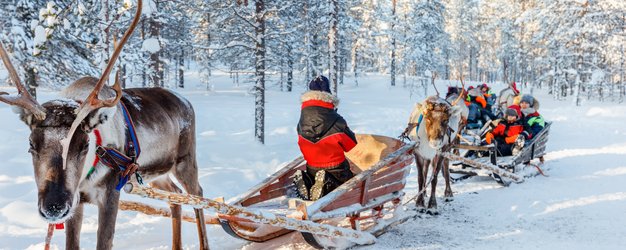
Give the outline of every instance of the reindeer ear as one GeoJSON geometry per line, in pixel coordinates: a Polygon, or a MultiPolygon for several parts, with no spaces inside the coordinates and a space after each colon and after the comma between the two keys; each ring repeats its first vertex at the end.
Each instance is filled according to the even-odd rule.
{"type": "Polygon", "coordinates": [[[89,133],[103,124],[112,119],[116,111],[116,107],[109,107],[111,108],[104,107],[106,108],[101,108],[93,111],[88,115],[82,123],[82,130],[87,133],[89,133]]]}
{"type": "Polygon", "coordinates": [[[421,103],[416,103],[415,109],[422,111],[424,110],[424,105],[421,103]]]}
{"type": "Polygon", "coordinates": [[[12,106],[12,111],[17,114],[18,114],[20,119],[32,130],[32,129],[37,121],[34,116],[33,113],[26,109],[16,106],[12,106]]]}

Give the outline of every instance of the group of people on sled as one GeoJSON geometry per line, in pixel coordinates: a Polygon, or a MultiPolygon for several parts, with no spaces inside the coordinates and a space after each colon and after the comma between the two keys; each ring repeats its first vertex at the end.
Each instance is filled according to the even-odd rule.
{"type": "Polygon", "coordinates": [[[489,126],[484,134],[483,144],[490,144],[494,143],[500,156],[517,155],[528,141],[534,138],[545,126],[545,121],[538,111],[539,103],[534,97],[528,94],[521,95],[514,82],[510,86],[513,91],[514,96],[513,104],[507,107],[503,110],[498,110],[498,115],[494,114],[492,107],[495,105],[496,96],[485,83],[475,88],[471,87],[468,89],[466,103],[469,109],[468,119],[466,129],[474,129],[489,126]]]}

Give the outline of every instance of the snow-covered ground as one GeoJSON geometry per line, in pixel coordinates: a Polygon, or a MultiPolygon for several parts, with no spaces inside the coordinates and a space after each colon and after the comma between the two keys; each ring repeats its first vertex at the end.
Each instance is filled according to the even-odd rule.
{"type": "MultiPolygon", "coordinates": [[[[540,176],[504,188],[488,178],[476,178],[452,185],[456,200],[446,203],[440,200],[440,216],[422,216],[394,228],[378,239],[376,244],[363,249],[580,249],[623,249],[626,245],[626,186],[626,104],[588,102],[581,107],[572,106],[570,102],[555,101],[539,89],[534,92],[542,103],[540,111],[546,119],[553,121],[546,159],[547,177],[540,176]]],[[[278,91],[272,82],[266,94],[266,145],[254,142],[254,97],[248,93],[249,86],[235,87],[226,76],[218,76],[213,80],[215,91],[206,93],[199,87],[178,91],[193,103],[197,116],[197,148],[201,182],[206,197],[232,197],[243,192],[277,170],[280,165],[298,156],[296,126],[299,116],[299,94],[305,90],[301,83],[290,93],[278,91]]],[[[37,195],[30,156],[27,152],[29,130],[5,104],[0,104],[0,139],[0,249],[41,249],[48,225],[37,214],[37,195]]],[[[341,100],[339,111],[355,132],[378,134],[396,137],[403,131],[414,103],[425,97],[411,94],[400,86],[390,88],[386,77],[367,76],[360,79],[357,88],[349,78],[339,91],[341,100]]],[[[114,249],[170,249],[170,220],[129,212],[119,212],[114,245],[114,249]]],[[[298,234],[290,234],[269,243],[252,244],[230,237],[217,226],[208,226],[211,249],[310,249],[298,234]]],[[[86,206],[81,238],[84,249],[95,249],[97,218],[94,206],[86,206]]],[[[195,226],[186,222],[183,226],[183,243],[186,248],[196,249],[198,245],[195,226]]],[[[55,248],[64,249],[64,233],[57,230],[52,242],[55,248]]],[[[407,198],[416,193],[416,179],[413,172],[406,188],[407,198]]],[[[165,204],[123,194],[122,199],[137,200],[161,206],[165,204]]],[[[54,99],[58,93],[43,90],[40,94],[42,100],[54,99]]],[[[445,83],[440,81],[440,91],[445,91],[445,83]]]]}

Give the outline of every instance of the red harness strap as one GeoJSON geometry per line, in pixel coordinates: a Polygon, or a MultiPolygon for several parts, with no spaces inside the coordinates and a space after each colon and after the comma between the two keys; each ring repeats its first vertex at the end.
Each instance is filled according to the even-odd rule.
{"type": "MultiPolygon", "coordinates": [[[[102,146],[102,138],[100,133],[98,129],[94,129],[94,134],[96,138],[96,146],[102,146]]],[[[95,167],[100,160],[98,155],[96,153],[96,156],[92,165],[93,166],[95,167]]]]}

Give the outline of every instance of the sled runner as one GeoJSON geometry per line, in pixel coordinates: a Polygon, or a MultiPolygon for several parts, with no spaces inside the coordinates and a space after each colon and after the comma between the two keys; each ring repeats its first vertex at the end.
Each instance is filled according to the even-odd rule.
{"type": "MultiPolygon", "coordinates": [[[[543,130],[527,143],[519,154],[512,156],[497,157],[495,146],[491,145],[482,146],[463,143],[455,146],[457,148],[466,151],[459,156],[449,154],[445,156],[452,160],[449,172],[462,175],[455,180],[464,179],[475,175],[482,176],[491,176],[503,185],[508,185],[511,181],[516,182],[523,182],[523,178],[527,176],[533,176],[539,174],[543,174],[539,166],[535,165],[536,169],[527,168],[530,164],[531,160],[539,158],[540,163],[543,163],[543,157],[545,153],[546,144],[548,140],[549,130],[551,126],[552,122],[547,122],[543,130]],[[526,169],[532,169],[527,172],[526,169]]],[[[466,143],[470,140],[464,140],[466,143]]]]}
{"type": "MultiPolygon", "coordinates": [[[[349,229],[377,236],[383,233],[389,225],[400,223],[392,217],[392,213],[399,207],[403,191],[413,158],[412,154],[413,144],[407,144],[389,137],[375,135],[357,134],[358,145],[345,155],[351,163],[351,168],[355,176],[330,193],[316,201],[305,201],[297,198],[292,176],[296,171],[305,169],[305,161],[301,156],[245,193],[233,199],[229,204],[259,211],[272,216],[290,218],[303,221],[349,229]]],[[[252,221],[244,217],[217,213],[224,230],[232,236],[254,242],[262,242],[276,238],[295,230],[252,221]]],[[[315,230],[302,231],[295,229],[301,233],[307,243],[316,248],[332,247],[340,238],[324,236],[315,230]]]]}

